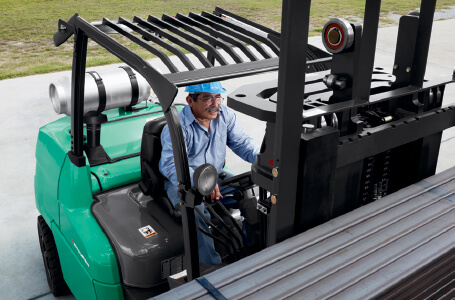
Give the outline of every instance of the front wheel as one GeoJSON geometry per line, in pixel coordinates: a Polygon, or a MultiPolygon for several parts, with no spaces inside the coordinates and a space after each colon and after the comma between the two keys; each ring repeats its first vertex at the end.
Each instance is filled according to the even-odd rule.
{"type": "Polygon", "coordinates": [[[46,273],[47,280],[50,290],[54,296],[62,296],[71,293],[64,279],[56,246],[54,238],[51,230],[47,224],[42,216],[40,215],[37,220],[38,234],[39,241],[45,269],[46,273]]]}

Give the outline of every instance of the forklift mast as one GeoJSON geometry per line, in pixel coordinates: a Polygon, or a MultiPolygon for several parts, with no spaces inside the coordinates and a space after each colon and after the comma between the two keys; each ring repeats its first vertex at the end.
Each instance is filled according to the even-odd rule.
{"type": "Polygon", "coordinates": [[[324,27],[322,36],[325,47],[332,55],[330,72],[307,80],[305,71],[309,62],[301,58],[301,53],[307,52],[307,39],[310,20],[310,1],[283,1],[282,32],[281,36],[278,81],[250,85],[239,88],[229,96],[229,105],[233,108],[267,122],[266,134],[261,151],[256,162],[252,167],[252,178],[262,189],[258,205],[263,213],[264,246],[270,246],[425,178],[435,173],[442,130],[454,125],[455,116],[452,108],[441,109],[443,93],[446,84],[453,82],[453,77],[433,82],[424,81],[433,19],[436,1],[421,1],[420,15],[412,14],[401,18],[399,29],[393,74],[386,74],[374,68],[374,62],[381,4],[380,0],[366,1],[363,26],[340,19],[332,19],[324,27]],[[396,79],[380,83],[382,75],[396,79]]]}

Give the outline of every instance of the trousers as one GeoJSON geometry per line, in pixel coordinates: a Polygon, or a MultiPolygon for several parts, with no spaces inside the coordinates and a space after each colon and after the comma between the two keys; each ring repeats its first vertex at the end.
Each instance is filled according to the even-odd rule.
{"type": "MultiPolygon", "coordinates": [[[[215,249],[214,242],[212,238],[204,234],[199,230],[197,230],[198,250],[199,262],[211,265],[221,264],[221,257],[215,249]]],[[[164,187],[170,200],[174,206],[180,202],[178,195],[178,187],[174,185],[169,181],[166,180],[164,183],[164,187]]],[[[204,222],[201,216],[195,212],[195,219],[196,225],[198,225],[203,229],[208,232],[210,232],[208,225],[204,222]]],[[[238,190],[229,186],[219,186],[221,195],[231,194],[238,190]]],[[[197,207],[203,214],[207,219],[211,220],[210,214],[204,206],[204,202],[195,207],[197,207]]],[[[229,198],[221,198],[220,201],[224,204],[230,204],[235,201],[229,198]]],[[[227,174],[226,179],[234,176],[233,174],[224,170],[227,174]]],[[[218,179],[218,185],[221,181],[221,179],[218,179]]]]}

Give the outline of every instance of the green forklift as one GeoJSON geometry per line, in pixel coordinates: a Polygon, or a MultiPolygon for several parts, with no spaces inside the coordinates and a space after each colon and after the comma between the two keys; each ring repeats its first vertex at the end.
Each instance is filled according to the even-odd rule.
{"type": "MultiPolygon", "coordinates": [[[[380,199],[398,197],[397,192],[435,174],[442,131],[455,125],[455,108],[442,106],[445,85],[454,81],[453,76],[434,81],[424,80],[435,1],[422,1],[421,12],[401,17],[393,74],[373,66],[381,1],[366,1],[364,25],[339,18],[329,20],[322,30],[323,50],[307,42],[311,1],[284,0],[281,33],[218,7],[212,12],[153,16],[89,23],[76,13],[67,21],[59,20],[53,43],[58,47],[74,35],[73,75],[50,85],[50,97],[56,112],[68,115],[41,128],[36,149],[35,197],[38,210],[38,234],[49,286],[55,297],[71,293],[78,299],[147,299],[152,297],[185,298],[209,297],[225,299],[219,289],[230,283],[233,290],[261,291],[241,279],[246,273],[253,276],[263,261],[273,261],[269,253],[283,249],[279,255],[295,254],[290,245],[298,240],[310,245],[304,234],[325,237],[323,226],[332,226],[331,221],[379,204],[380,199]],[[183,106],[174,103],[178,88],[201,83],[219,81],[278,71],[278,80],[242,86],[228,96],[228,107],[267,123],[260,153],[250,171],[221,181],[239,191],[231,196],[241,209],[228,209],[219,202],[207,203],[205,198],[224,175],[208,164],[201,165],[194,174],[192,187],[183,133],[178,115],[183,106]],[[210,211],[209,233],[224,261],[221,265],[211,266],[199,264],[196,235],[195,206],[203,202],[210,211]],[[172,206],[162,186],[165,179],[158,169],[161,152],[161,131],[167,123],[170,132],[179,186],[180,205],[172,206]],[[89,38],[126,64],[108,71],[86,71],[87,46],[89,38]],[[129,40],[156,55],[170,72],[162,72],[121,43],[129,40]],[[223,273],[230,277],[213,284],[207,279],[223,273]],[[255,261],[259,263],[233,275],[242,266],[255,261]],[[190,52],[195,58],[191,60],[182,51],[190,52]],[[174,55],[171,60],[162,49],[174,55]]],[[[388,291],[402,287],[400,281],[388,281],[377,291],[388,291]]],[[[413,282],[422,287],[414,269],[401,271],[402,278],[417,278],[413,282]]]]}

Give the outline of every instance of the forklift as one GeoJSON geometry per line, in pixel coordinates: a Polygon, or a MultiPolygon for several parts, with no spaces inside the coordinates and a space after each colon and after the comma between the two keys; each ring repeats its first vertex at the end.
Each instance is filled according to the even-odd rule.
{"type": "Polygon", "coordinates": [[[374,66],[381,0],[366,1],[363,25],[340,18],[329,19],[322,30],[323,50],[307,44],[311,1],[284,0],[281,33],[218,7],[212,12],[154,16],[89,23],[76,13],[67,21],[60,19],[53,41],[58,47],[74,36],[72,76],[50,85],[50,97],[56,112],[68,115],[39,129],[36,151],[35,194],[38,211],[38,233],[49,287],[55,296],[73,293],[77,299],[224,298],[262,297],[267,299],[288,298],[329,298],[343,295],[374,298],[407,297],[409,293],[439,297],[453,294],[454,244],[453,221],[432,223],[439,215],[419,227],[407,219],[432,205],[418,204],[418,197],[433,194],[446,205],[437,211],[445,221],[455,206],[451,192],[455,173],[453,169],[435,177],[442,131],[455,125],[455,110],[453,106],[442,107],[445,86],[455,80],[453,76],[432,81],[424,79],[436,0],[421,1],[420,13],[412,13],[400,18],[393,74],[374,66]],[[228,107],[267,123],[260,153],[250,171],[221,181],[239,190],[234,197],[243,213],[225,207],[219,202],[212,204],[205,202],[220,175],[212,165],[204,164],[195,171],[192,187],[184,138],[178,114],[182,106],[174,103],[179,87],[278,71],[278,80],[242,86],[228,96],[228,107]],[[203,233],[213,238],[224,262],[219,266],[199,265],[194,207],[203,201],[213,218],[206,220],[212,231],[203,233]],[[163,188],[164,179],[158,168],[161,151],[160,134],[166,123],[169,127],[179,187],[180,205],[173,207],[163,188]],[[85,72],[88,38],[125,63],[115,70],[85,72]],[[170,72],[163,73],[121,43],[127,39],[156,55],[170,72]],[[430,259],[418,255],[415,268],[393,268],[410,255],[423,251],[423,246],[437,252],[430,259]],[[410,236],[417,228],[428,234],[435,230],[438,236],[414,247],[410,236]],[[383,267],[371,267],[371,284],[365,286],[367,265],[359,257],[377,262],[386,257],[383,267]],[[396,258],[385,255],[391,252],[384,248],[392,240],[400,242],[392,246],[402,256],[396,258]],[[337,258],[360,249],[364,252],[346,259],[342,269],[337,258]],[[403,236],[383,237],[382,230],[398,230],[403,236]],[[150,92],[155,93],[158,103],[148,104],[150,92]],[[325,273],[305,271],[314,264],[325,273]],[[393,269],[386,275],[378,275],[385,265],[393,269]],[[191,62],[182,50],[190,52],[196,59],[191,62]],[[171,60],[162,49],[175,55],[171,60]],[[339,245],[331,251],[336,239],[339,245]]]}

